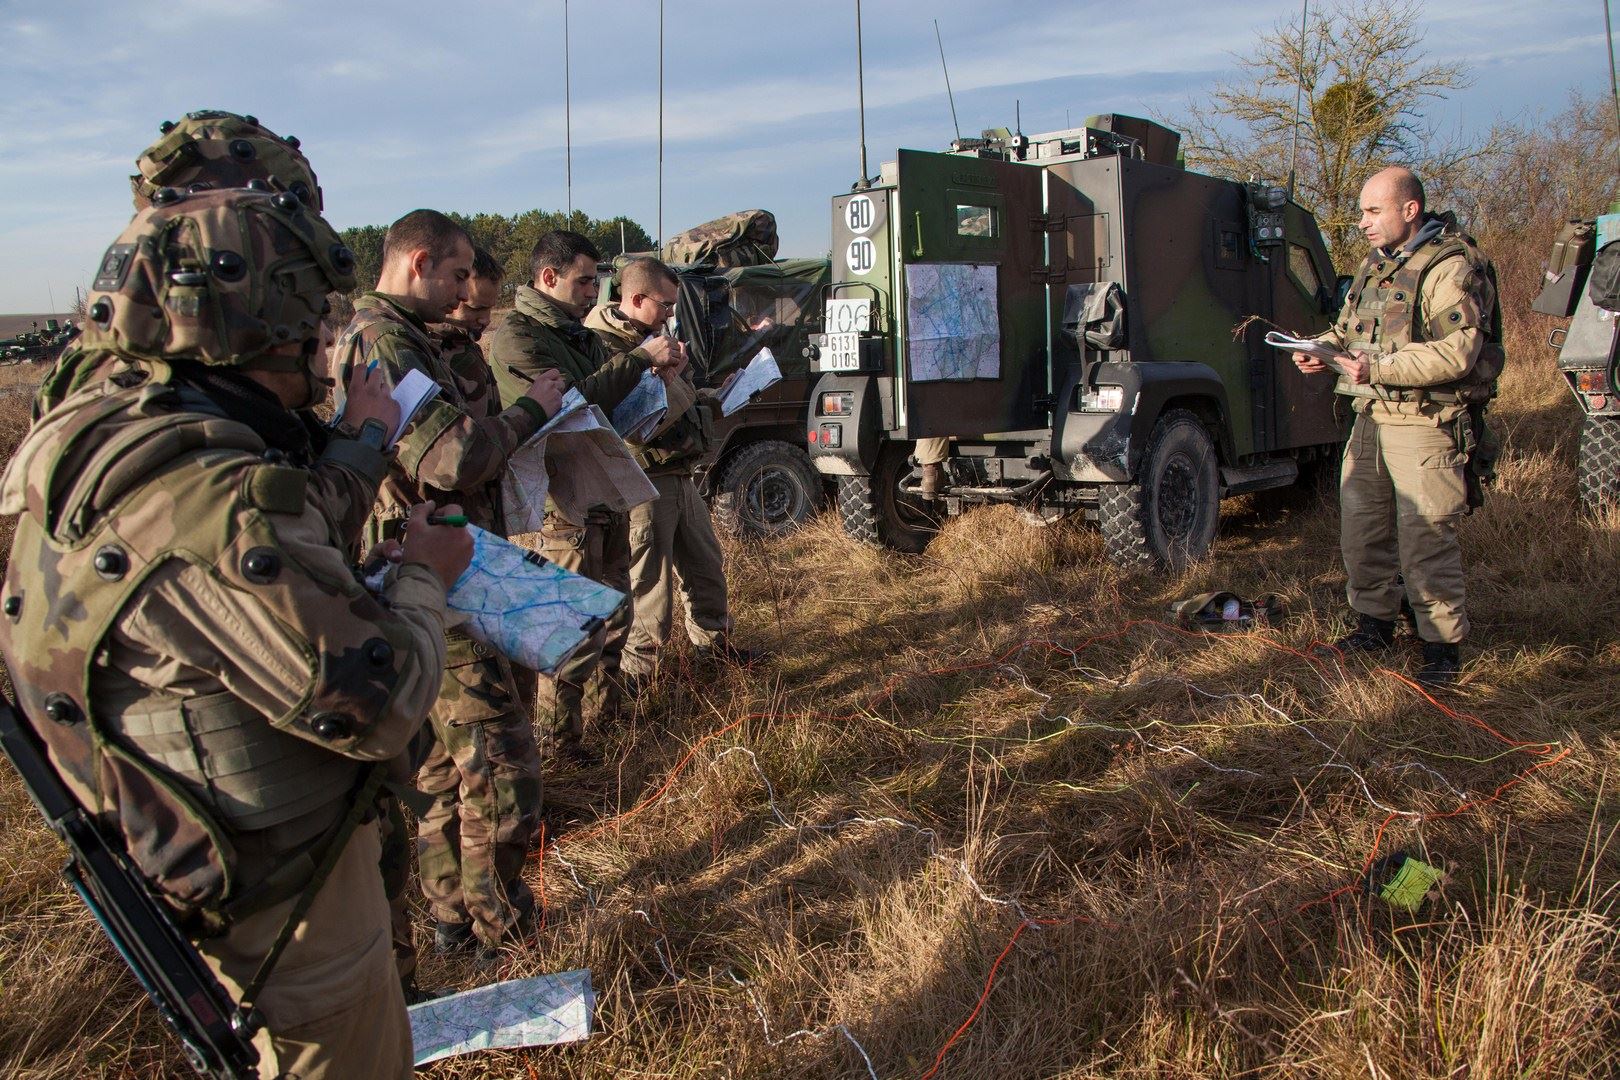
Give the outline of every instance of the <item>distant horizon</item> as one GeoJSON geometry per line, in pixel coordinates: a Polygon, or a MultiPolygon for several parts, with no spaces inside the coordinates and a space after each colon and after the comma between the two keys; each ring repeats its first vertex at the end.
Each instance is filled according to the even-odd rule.
{"type": "MultiPolygon", "coordinates": [[[[572,116],[564,117],[562,4],[510,5],[483,21],[457,22],[428,4],[398,4],[394,21],[303,0],[244,0],[221,12],[202,0],[173,0],[160,10],[66,1],[46,11],[0,15],[0,30],[12,44],[0,87],[0,311],[33,312],[67,303],[131,215],[127,177],[161,121],[204,107],[255,114],[280,134],[298,136],[317,171],[333,226],[384,225],[418,205],[467,213],[578,209],[597,219],[625,214],[658,238],[736,210],[763,207],[778,216],[782,257],[821,257],[829,250],[830,198],[848,190],[860,169],[853,7],[784,8],[767,18],[741,0],[667,3],[662,230],[659,222],[657,5],[650,0],[571,7],[572,116]],[[712,43],[714,26],[742,28],[729,52],[712,43]],[[573,185],[567,187],[564,132],[571,122],[573,185]],[[151,67],[152,55],[185,58],[187,66],[151,67]]],[[[1174,117],[1218,82],[1237,77],[1235,57],[1280,22],[1298,19],[1298,4],[1211,4],[1155,0],[1132,6],[1009,0],[987,11],[969,0],[868,5],[864,9],[867,151],[872,171],[901,148],[944,149],[954,134],[932,24],[938,19],[963,134],[1022,121],[1025,131],[1055,130],[1105,112],[1174,117]]],[[[1470,63],[1474,83],[1426,113],[1441,129],[1475,136],[1499,119],[1525,122],[1560,112],[1572,92],[1607,94],[1609,84],[1602,12],[1534,9],[1501,0],[1432,0],[1424,12],[1429,58],[1470,63]]]]}

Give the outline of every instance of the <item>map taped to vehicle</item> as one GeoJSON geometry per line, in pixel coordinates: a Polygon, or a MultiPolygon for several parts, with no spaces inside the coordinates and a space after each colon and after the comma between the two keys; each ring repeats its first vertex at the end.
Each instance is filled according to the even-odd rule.
{"type": "Polygon", "coordinates": [[[913,382],[999,379],[1001,343],[997,294],[997,266],[991,265],[946,263],[917,263],[906,266],[909,377],[913,382]]]}

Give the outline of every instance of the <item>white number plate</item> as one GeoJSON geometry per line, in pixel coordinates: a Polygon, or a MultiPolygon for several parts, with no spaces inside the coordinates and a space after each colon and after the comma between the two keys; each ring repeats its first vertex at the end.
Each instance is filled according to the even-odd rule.
{"type": "Polygon", "coordinates": [[[825,371],[852,371],[860,369],[859,342],[861,334],[869,330],[871,301],[867,299],[830,300],[826,306],[825,320],[826,332],[826,346],[822,353],[819,369],[825,371]]]}

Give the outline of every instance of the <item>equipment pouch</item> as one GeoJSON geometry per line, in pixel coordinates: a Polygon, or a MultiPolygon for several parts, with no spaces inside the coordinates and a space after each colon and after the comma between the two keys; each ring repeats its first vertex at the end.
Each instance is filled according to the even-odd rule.
{"type": "Polygon", "coordinates": [[[1485,501],[1485,487],[1494,482],[1496,475],[1495,467],[1501,452],[1500,439],[1487,422],[1485,406],[1472,403],[1455,423],[1454,436],[1459,450],[1466,458],[1464,470],[1469,511],[1482,507],[1485,501]]]}

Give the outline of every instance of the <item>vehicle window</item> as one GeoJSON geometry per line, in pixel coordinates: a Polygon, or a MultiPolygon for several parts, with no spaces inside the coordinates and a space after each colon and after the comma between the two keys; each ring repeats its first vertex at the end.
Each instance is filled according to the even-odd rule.
{"type": "Polygon", "coordinates": [[[1288,262],[1289,272],[1298,287],[1309,296],[1319,296],[1322,283],[1308,249],[1301,245],[1289,243],[1288,248],[1288,262]]]}
{"type": "Polygon", "coordinates": [[[1000,235],[998,216],[994,207],[959,203],[955,206],[957,225],[957,236],[964,236],[994,238],[1000,235]]]}

